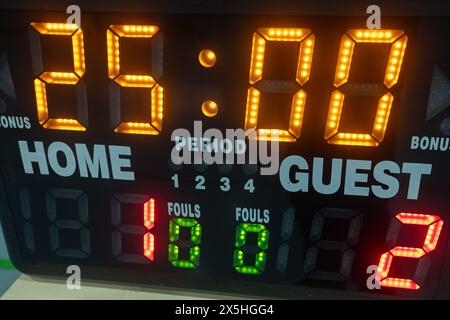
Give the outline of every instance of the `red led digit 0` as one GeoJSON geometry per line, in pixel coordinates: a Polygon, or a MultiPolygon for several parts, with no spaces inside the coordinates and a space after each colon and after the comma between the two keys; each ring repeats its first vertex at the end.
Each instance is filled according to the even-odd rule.
{"type": "MultiPolygon", "coordinates": [[[[403,35],[403,31],[397,30],[350,30],[342,37],[339,51],[337,64],[334,81],[334,85],[337,89],[349,81],[348,80],[355,43],[386,43],[391,44],[391,47],[383,83],[389,89],[393,87],[398,81],[399,76],[407,42],[407,36],[403,35]]],[[[383,141],[386,130],[393,101],[393,95],[388,92],[379,99],[374,123],[370,134],[356,133],[344,133],[339,131],[339,127],[344,100],[345,95],[339,90],[334,90],[331,96],[327,122],[324,136],[328,143],[346,145],[371,146],[377,146],[383,141]]]]}
{"type": "Polygon", "coordinates": [[[419,290],[420,286],[414,279],[409,279],[388,277],[391,265],[394,257],[402,257],[418,259],[435,250],[443,226],[443,222],[439,216],[413,213],[400,213],[395,217],[403,224],[428,226],[427,233],[421,248],[413,247],[405,247],[397,246],[382,254],[378,266],[378,271],[380,275],[380,285],[386,287],[390,287],[415,290],[419,290]]]}
{"type": "Polygon", "coordinates": [[[43,71],[34,81],[38,118],[39,122],[44,128],[51,129],[62,130],[85,131],[86,129],[77,119],[57,118],[49,118],[49,108],[47,100],[46,84],[76,85],[85,72],[85,62],[84,51],[83,32],[76,24],[56,23],[31,23],[32,27],[41,34],[45,35],[64,36],[71,37],[72,41],[73,58],[74,72],[63,72],[43,71]]]}
{"type": "Polygon", "coordinates": [[[119,41],[120,37],[139,38],[152,38],[159,30],[158,26],[146,25],[111,25],[107,31],[108,63],[108,76],[121,86],[126,87],[134,87],[147,88],[151,89],[150,116],[150,122],[122,122],[113,130],[118,133],[137,134],[158,135],[162,129],[163,111],[163,89],[154,79],[151,75],[122,75],[120,72],[120,50],[119,41]]]}
{"type": "Polygon", "coordinates": [[[258,140],[272,140],[276,137],[277,141],[292,142],[300,137],[306,98],[306,93],[301,89],[295,93],[292,101],[290,118],[288,130],[276,129],[261,129],[257,127],[258,116],[258,112],[260,105],[260,98],[261,92],[253,86],[263,79],[264,59],[267,41],[300,42],[300,47],[296,75],[296,81],[301,87],[309,80],[315,37],[309,29],[291,28],[260,28],[254,34],[253,39],[249,81],[252,86],[248,91],[247,99],[245,123],[245,130],[250,129],[256,129],[258,140]]]}
{"type": "Polygon", "coordinates": [[[144,225],[148,231],[144,235],[143,239],[144,243],[144,256],[148,259],[152,261],[154,260],[155,245],[154,240],[154,235],[149,231],[153,228],[155,219],[155,208],[154,199],[152,198],[145,202],[143,208],[144,212],[144,225]]]}

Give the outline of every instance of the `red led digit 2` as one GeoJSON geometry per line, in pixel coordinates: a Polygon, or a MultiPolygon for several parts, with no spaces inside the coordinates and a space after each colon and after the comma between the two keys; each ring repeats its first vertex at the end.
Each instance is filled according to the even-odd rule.
{"type": "MultiPolygon", "coordinates": [[[[410,213],[398,213],[395,218],[403,224],[410,225],[415,225],[428,226],[427,233],[421,248],[413,247],[407,247],[397,246],[382,254],[378,266],[378,270],[380,277],[380,285],[384,287],[389,287],[406,289],[417,290],[420,288],[420,284],[414,279],[398,278],[389,277],[389,273],[394,257],[402,257],[421,260],[421,258],[435,250],[436,246],[438,242],[441,230],[443,226],[443,222],[439,216],[433,215],[410,213]]],[[[394,226],[391,223],[391,228],[394,226]]]]}

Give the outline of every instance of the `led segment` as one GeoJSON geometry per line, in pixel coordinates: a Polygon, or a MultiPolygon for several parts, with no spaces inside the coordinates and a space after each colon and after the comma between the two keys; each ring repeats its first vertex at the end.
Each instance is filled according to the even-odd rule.
{"type": "Polygon", "coordinates": [[[384,138],[387,127],[389,117],[391,108],[393,103],[393,95],[388,92],[383,96],[379,99],[376,114],[375,122],[373,126],[371,136],[377,140],[381,142],[384,138]]]}
{"type": "Polygon", "coordinates": [[[245,123],[245,130],[252,129],[256,130],[258,140],[271,140],[285,142],[294,142],[300,135],[306,98],[306,92],[300,89],[294,95],[291,107],[291,112],[288,130],[276,129],[265,129],[257,128],[258,112],[261,92],[255,87],[263,79],[264,59],[267,41],[274,41],[297,42],[300,44],[296,75],[296,83],[301,86],[309,80],[313,53],[315,41],[315,37],[309,29],[291,28],[259,28],[253,37],[250,67],[249,82],[252,86],[248,91],[247,99],[245,123]]]}
{"type": "Polygon", "coordinates": [[[348,81],[350,69],[351,62],[355,45],[355,44],[349,36],[345,35],[342,38],[339,51],[337,68],[335,74],[334,84],[337,88],[342,85],[348,81]]]}
{"type": "Polygon", "coordinates": [[[391,265],[394,257],[399,257],[419,259],[436,249],[443,223],[439,216],[413,213],[398,213],[395,218],[403,224],[428,226],[427,232],[422,248],[397,246],[382,254],[378,266],[378,270],[380,277],[380,285],[386,287],[390,287],[414,290],[420,289],[420,285],[413,279],[408,279],[388,277],[391,265]]]}
{"type": "Polygon", "coordinates": [[[79,28],[76,24],[60,23],[31,23],[31,26],[35,29],[41,34],[48,35],[68,35],[70,36],[74,34],[79,28]]]}
{"type": "Polygon", "coordinates": [[[35,79],[34,82],[36,98],[39,123],[45,127],[45,124],[48,119],[48,107],[46,89],[45,84],[42,80],[38,79],[35,79]]]}
{"type": "Polygon", "coordinates": [[[72,40],[73,60],[74,72],[66,72],[42,71],[34,81],[35,92],[38,116],[39,123],[46,129],[80,131],[85,131],[86,127],[81,124],[78,120],[61,118],[49,118],[48,104],[47,100],[46,85],[47,84],[76,85],[85,72],[85,64],[84,49],[83,32],[76,24],[56,23],[31,23],[31,25],[39,34],[57,36],[69,36],[72,40]]]}
{"type": "Polygon", "coordinates": [[[325,135],[325,139],[329,140],[328,139],[335,135],[338,131],[338,124],[340,121],[343,106],[344,98],[344,94],[338,90],[332,91],[332,98],[330,104],[325,135]]]}
{"type": "Polygon", "coordinates": [[[301,43],[300,50],[300,57],[298,61],[297,71],[296,78],[297,82],[301,85],[303,85],[309,80],[311,68],[313,52],[315,43],[315,35],[311,34],[301,43]]]}
{"type": "Polygon", "coordinates": [[[180,268],[184,268],[193,269],[198,267],[200,263],[200,252],[201,236],[202,232],[201,225],[195,219],[185,218],[175,218],[170,221],[169,226],[169,262],[175,267],[180,268]],[[189,257],[186,261],[179,258],[180,246],[176,244],[174,244],[180,240],[180,228],[189,228],[190,232],[190,241],[193,245],[190,246],[189,251],[189,257]]]}
{"type": "Polygon", "coordinates": [[[262,76],[264,60],[266,40],[262,36],[257,33],[255,33],[253,37],[252,52],[251,59],[250,74],[249,79],[251,85],[257,82],[262,79],[262,76]]]}
{"type": "Polygon", "coordinates": [[[152,88],[155,84],[156,83],[152,77],[151,76],[137,75],[120,75],[114,80],[119,84],[124,87],[135,87],[148,88],[152,88]]]}
{"type": "Polygon", "coordinates": [[[150,25],[113,25],[109,27],[113,31],[119,36],[121,37],[140,38],[150,38],[156,34],[159,30],[160,29],[156,26],[150,25]]]}
{"type": "Polygon", "coordinates": [[[245,128],[252,128],[256,127],[257,120],[258,116],[258,109],[260,98],[260,91],[253,87],[248,88],[247,101],[246,115],[245,124],[245,128]]]}
{"type": "MultiPolygon", "coordinates": [[[[342,36],[338,58],[338,62],[336,68],[334,82],[334,86],[338,88],[347,83],[349,78],[350,70],[354,48],[356,43],[382,43],[391,44],[387,67],[384,78],[384,85],[389,89],[397,83],[400,72],[407,41],[407,36],[400,30],[372,30],[357,29],[353,30],[349,30],[342,36]]],[[[339,127],[344,100],[344,95],[339,89],[332,92],[326,127],[324,136],[328,143],[333,144],[363,146],[377,146],[382,142],[384,138],[393,101],[393,96],[389,91],[379,99],[376,113],[376,117],[370,134],[362,133],[345,133],[339,131],[339,127]]]]}
{"type": "Polygon", "coordinates": [[[404,33],[400,30],[380,29],[376,30],[372,29],[352,29],[347,31],[347,34],[351,36],[356,42],[363,43],[392,43],[404,33]]]}
{"type": "Polygon", "coordinates": [[[234,268],[240,273],[257,275],[264,272],[267,256],[266,252],[268,248],[269,244],[269,232],[263,224],[256,224],[242,223],[237,226],[236,231],[236,237],[233,264],[234,268]],[[244,248],[246,245],[247,237],[247,233],[257,233],[257,246],[260,250],[255,256],[255,260],[254,265],[244,265],[244,248]]]}
{"type": "Polygon", "coordinates": [[[291,28],[259,28],[258,33],[262,35],[266,39],[270,41],[279,41],[300,42],[311,32],[309,29],[291,28]]]}
{"type": "Polygon", "coordinates": [[[257,129],[257,140],[266,141],[270,141],[289,142],[293,142],[296,140],[287,130],[273,129],[257,129]]]}
{"type": "Polygon", "coordinates": [[[290,120],[289,125],[289,133],[295,137],[295,138],[299,138],[303,120],[303,116],[305,104],[306,94],[301,88],[295,95],[292,103],[290,120]]]}
{"type": "Polygon", "coordinates": [[[120,72],[120,46],[119,42],[120,37],[137,38],[152,38],[159,30],[158,26],[144,25],[111,25],[107,31],[108,63],[108,72],[109,78],[113,79],[118,84],[123,87],[147,88],[151,89],[151,93],[150,122],[122,122],[117,125],[114,130],[117,133],[135,134],[158,135],[162,129],[163,113],[163,89],[155,80],[151,75],[122,75],[120,72]]]}
{"type": "Polygon", "coordinates": [[[47,83],[73,85],[77,83],[79,79],[75,73],[65,72],[43,72],[39,78],[47,83]]]}
{"type": "Polygon", "coordinates": [[[108,66],[108,72],[109,78],[113,79],[117,77],[120,73],[120,65],[119,42],[119,37],[110,30],[107,30],[107,36],[108,66]]]}
{"type": "Polygon", "coordinates": [[[441,219],[439,218],[441,217],[434,215],[419,214],[413,213],[399,213],[396,217],[398,220],[405,224],[424,225],[429,225],[441,219]]]}
{"type": "Polygon", "coordinates": [[[74,66],[75,73],[81,78],[84,75],[85,71],[85,66],[84,45],[84,40],[82,30],[81,32],[81,29],[79,30],[73,34],[72,39],[73,52],[74,66]]]}
{"type": "Polygon", "coordinates": [[[378,144],[369,134],[355,133],[338,133],[336,136],[329,140],[329,144],[330,143],[341,145],[365,146],[377,146],[378,144]]]}
{"type": "Polygon", "coordinates": [[[407,36],[404,36],[394,42],[391,48],[389,56],[388,65],[385,73],[384,84],[389,88],[395,85],[398,81],[399,76],[406,48],[407,40],[407,36]]]}
{"type": "Polygon", "coordinates": [[[154,199],[150,198],[147,202],[145,202],[143,207],[144,209],[144,224],[145,228],[149,231],[145,233],[143,238],[144,246],[144,256],[148,259],[152,261],[154,260],[155,245],[154,240],[154,235],[149,232],[154,226],[155,218],[155,206],[154,199]]]}

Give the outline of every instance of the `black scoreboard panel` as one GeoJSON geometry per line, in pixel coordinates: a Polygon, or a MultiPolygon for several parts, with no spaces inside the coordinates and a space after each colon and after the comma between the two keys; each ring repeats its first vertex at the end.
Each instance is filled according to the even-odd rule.
{"type": "Polygon", "coordinates": [[[81,4],[81,25],[66,23],[67,13],[56,4],[38,6],[24,2],[0,11],[0,45],[1,215],[12,260],[18,269],[30,275],[63,278],[69,265],[79,265],[85,279],[139,286],[154,286],[266,297],[310,297],[449,298],[450,291],[448,239],[450,176],[450,161],[449,60],[450,12],[445,3],[416,2],[404,12],[401,2],[382,6],[381,29],[367,29],[365,8],[346,3],[278,2],[221,2],[170,1],[163,3],[104,4],[81,4]],[[206,157],[213,157],[230,146],[234,163],[207,163],[206,157]],[[266,144],[270,146],[270,164],[262,157],[250,162],[251,146],[256,146],[260,156],[266,144]],[[245,139],[225,139],[227,130],[241,128],[245,139]],[[173,156],[181,153],[194,163],[177,164],[173,156]],[[244,163],[236,163],[242,144],[247,149],[244,163]],[[207,139],[208,130],[216,129],[224,138],[207,139]],[[263,173],[272,163],[277,169],[269,175],[263,173]]]}

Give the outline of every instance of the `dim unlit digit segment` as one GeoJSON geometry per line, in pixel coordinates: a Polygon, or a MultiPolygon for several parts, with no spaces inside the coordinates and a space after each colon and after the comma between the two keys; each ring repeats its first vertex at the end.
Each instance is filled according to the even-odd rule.
{"type": "Polygon", "coordinates": [[[34,232],[33,228],[31,224],[31,208],[29,196],[29,191],[26,189],[22,189],[19,196],[20,198],[20,207],[22,215],[25,220],[23,231],[24,235],[25,243],[26,246],[30,251],[35,252],[36,249],[34,232]]]}
{"type": "Polygon", "coordinates": [[[396,242],[403,224],[410,225],[414,225],[427,226],[428,228],[423,244],[421,248],[415,247],[410,247],[396,246],[381,255],[378,267],[378,271],[380,278],[380,285],[384,287],[402,288],[403,289],[418,290],[423,282],[428,270],[429,264],[429,259],[428,254],[435,250],[438,242],[443,225],[443,222],[439,216],[413,213],[398,213],[390,225],[387,235],[387,240],[392,246],[396,242]],[[419,259],[414,277],[414,279],[388,277],[394,257],[401,257],[413,259],[419,259]]]}
{"type": "Polygon", "coordinates": [[[86,195],[82,190],[66,189],[58,189],[49,189],[45,197],[46,203],[47,215],[52,224],[49,227],[49,236],[50,246],[57,256],[79,258],[87,258],[90,254],[91,250],[90,239],[90,233],[86,225],[89,219],[88,206],[88,200],[86,195]],[[79,234],[80,249],[68,248],[61,248],[61,239],[63,235],[62,230],[70,232],[75,229],[79,234]],[[75,203],[78,216],[78,219],[64,219],[58,216],[57,202],[63,202],[68,205],[75,203]]]}
{"type": "Polygon", "coordinates": [[[308,249],[306,255],[304,269],[305,273],[307,273],[309,278],[320,279],[334,281],[344,281],[350,278],[354,255],[354,250],[351,248],[357,244],[361,230],[363,217],[356,211],[345,209],[339,209],[325,208],[314,214],[310,234],[310,238],[315,244],[308,249]],[[326,219],[342,219],[349,220],[349,225],[347,237],[346,241],[339,241],[323,239],[323,232],[326,219]],[[334,251],[339,252],[341,259],[338,271],[318,270],[319,251],[334,251]]]}
{"type": "Polygon", "coordinates": [[[240,273],[258,275],[264,272],[267,258],[267,252],[269,245],[269,232],[263,224],[258,224],[240,223],[236,229],[236,237],[233,264],[234,268],[240,273]],[[254,265],[249,265],[245,264],[244,257],[246,249],[245,247],[250,247],[247,243],[248,233],[257,233],[257,250],[260,250],[255,254],[254,265]]]}
{"type": "Polygon", "coordinates": [[[350,30],[342,37],[340,46],[334,82],[336,89],[332,92],[324,138],[331,144],[369,146],[378,146],[383,140],[387,128],[389,116],[393,101],[393,95],[389,92],[385,93],[378,101],[378,105],[375,118],[372,129],[371,134],[359,133],[352,133],[339,131],[339,127],[341,120],[341,116],[344,103],[345,94],[338,89],[348,82],[354,49],[356,43],[391,44],[391,47],[384,79],[384,85],[389,89],[393,87],[398,81],[407,42],[407,36],[403,35],[403,31],[397,30],[350,30]]]}
{"type": "Polygon", "coordinates": [[[257,126],[261,92],[284,92],[283,88],[294,87],[301,87],[309,80],[315,37],[309,29],[291,28],[260,28],[254,33],[253,40],[250,70],[249,81],[251,86],[248,91],[247,99],[245,123],[245,130],[252,129],[257,129],[257,140],[273,140],[291,142],[295,141],[300,137],[306,98],[306,93],[301,89],[297,89],[293,96],[288,130],[276,129],[261,129],[257,126]],[[300,46],[296,75],[296,82],[284,81],[281,86],[269,80],[262,80],[264,67],[264,59],[267,41],[299,42],[300,46]]]}
{"type": "Polygon", "coordinates": [[[80,81],[85,71],[84,43],[83,38],[83,32],[76,24],[56,23],[31,23],[31,25],[38,33],[31,31],[30,35],[34,73],[38,76],[34,81],[34,84],[38,117],[38,121],[44,128],[51,129],[64,130],[85,131],[88,121],[87,112],[86,91],[84,86],[80,81]],[[41,49],[40,35],[61,36],[71,37],[72,41],[73,58],[74,72],[46,71],[45,72],[41,49]],[[72,85],[76,87],[77,108],[78,112],[77,119],[61,118],[50,118],[46,89],[49,84],[68,85],[72,85]]]}
{"type": "Polygon", "coordinates": [[[137,134],[158,135],[162,129],[163,111],[163,88],[156,82],[162,74],[162,36],[157,26],[147,25],[111,25],[107,31],[108,71],[109,78],[113,80],[117,85],[110,86],[110,97],[111,121],[115,132],[120,133],[137,134]],[[152,38],[153,42],[152,51],[152,69],[153,75],[125,75],[121,74],[120,59],[120,48],[119,41],[121,37],[134,38],[152,38]],[[122,106],[120,100],[121,100],[120,87],[148,88],[151,92],[151,98],[150,105],[148,109],[149,118],[150,122],[123,122],[121,119],[122,109],[127,107],[122,106]]]}
{"type": "Polygon", "coordinates": [[[155,204],[154,199],[146,195],[132,194],[115,194],[111,201],[111,218],[113,226],[117,229],[113,231],[112,240],[112,250],[115,257],[120,261],[135,263],[148,263],[154,260],[155,246],[154,236],[151,232],[155,222],[155,204]],[[123,208],[127,205],[138,205],[142,207],[144,225],[134,225],[122,224],[123,216],[127,214],[126,208],[123,208]],[[143,247],[143,254],[144,255],[126,252],[123,247],[123,235],[137,235],[142,237],[143,247]]]}
{"type": "Polygon", "coordinates": [[[195,219],[187,218],[177,218],[170,220],[169,227],[169,261],[174,267],[181,268],[193,269],[198,267],[200,263],[200,248],[202,231],[201,226],[195,219]],[[190,242],[188,259],[180,259],[180,250],[181,244],[177,244],[180,240],[180,228],[188,228],[190,232],[190,242]]]}
{"type": "Polygon", "coordinates": [[[290,246],[287,242],[291,239],[292,235],[295,218],[295,209],[296,208],[292,207],[284,212],[283,217],[281,228],[281,237],[285,242],[279,246],[278,251],[276,266],[277,270],[282,273],[286,273],[289,256],[290,246]]]}

